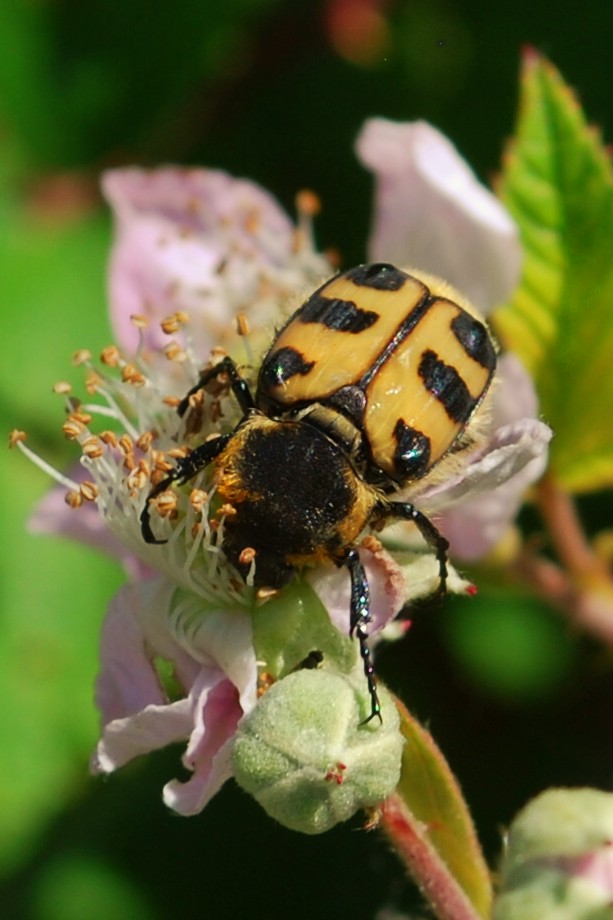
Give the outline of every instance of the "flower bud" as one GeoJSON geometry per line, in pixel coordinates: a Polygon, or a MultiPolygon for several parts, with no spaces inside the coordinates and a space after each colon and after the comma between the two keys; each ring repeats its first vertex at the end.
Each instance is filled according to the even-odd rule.
{"type": "Polygon", "coordinates": [[[611,905],[613,901],[613,794],[593,789],[551,789],[542,794],[526,806],[511,825],[506,852],[503,860],[501,892],[496,901],[492,920],[580,920],[604,920],[613,916],[611,905]]]}
{"type": "Polygon", "coordinates": [[[379,685],[383,721],[362,722],[370,704],[363,687],[363,674],[356,675],[355,685],[351,676],[321,669],[296,671],[274,684],[239,725],[233,750],[234,774],[239,785],[256,799],[269,815],[288,828],[310,834],[320,833],[349,818],[360,809],[375,805],[391,793],[398,782],[403,741],[397,711],[389,694],[379,685]]]}

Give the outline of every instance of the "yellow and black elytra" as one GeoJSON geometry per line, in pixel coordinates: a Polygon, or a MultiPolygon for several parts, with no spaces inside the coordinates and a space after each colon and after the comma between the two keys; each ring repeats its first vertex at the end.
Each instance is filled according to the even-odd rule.
{"type": "Polygon", "coordinates": [[[275,588],[286,584],[300,567],[331,561],[348,569],[351,581],[350,635],[357,635],[371,699],[370,719],[381,716],[366,629],[371,618],[368,582],[355,545],[364,528],[392,519],[411,520],[437,555],[440,577],[438,595],[445,592],[448,544],[427,517],[410,503],[392,500],[393,491],[427,475],[457,442],[487,391],[496,367],[496,350],[485,325],[472,308],[443,282],[429,276],[415,277],[385,262],[358,266],[332,278],[311,295],[276,336],[260,367],[255,398],[230,357],[207,369],[180,404],[179,414],[187,412],[189,396],[224,373],[244,415],[234,430],[195,447],[150,493],[141,516],[143,538],[149,543],[163,543],[152,532],[149,503],[173,483],[184,484],[214,460],[218,493],[237,512],[224,522],[223,549],[230,562],[245,576],[249,567],[240,557],[247,547],[255,552],[255,584],[275,588]]]}

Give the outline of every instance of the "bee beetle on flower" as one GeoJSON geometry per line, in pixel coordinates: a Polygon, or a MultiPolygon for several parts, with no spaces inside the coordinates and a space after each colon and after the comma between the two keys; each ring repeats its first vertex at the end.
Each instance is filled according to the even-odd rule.
{"type": "Polygon", "coordinates": [[[214,461],[217,492],[227,510],[221,547],[231,564],[256,585],[280,589],[300,568],[328,561],[347,568],[351,579],[349,632],[357,636],[372,705],[366,720],[382,716],[366,634],[371,615],[368,580],[355,544],[365,528],[397,519],[413,522],[438,557],[440,595],[446,590],[448,542],[425,515],[410,502],[394,500],[396,490],[426,476],[458,442],[486,395],[496,367],[496,351],[486,326],[470,305],[445,283],[429,275],[412,275],[385,262],[357,266],[327,281],[307,299],[276,336],[259,369],[255,397],[230,356],[207,369],[178,406],[179,416],[188,413],[191,397],[224,374],[243,414],[233,431],[210,438],[186,454],[151,490],[141,514],[142,535],[147,543],[164,543],[152,519],[152,508],[162,509],[170,485],[183,485],[214,461]]]}

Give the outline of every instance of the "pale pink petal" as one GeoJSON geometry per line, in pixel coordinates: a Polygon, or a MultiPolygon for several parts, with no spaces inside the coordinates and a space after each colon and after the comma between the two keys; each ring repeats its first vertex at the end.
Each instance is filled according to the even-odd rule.
{"type": "Polygon", "coordinates": [[[194,687],[191,696],[194,709],[194,727],[187,750],[183,758],[185,766],[194,773],[185,784],[174,779],[164,787],[164,801],[170,808],[185,816],[199,813],[232,774],[231,751],[236,727],[243,713],[235,686],[228,679],[222,679],[215,686],[209,687],[198,682],[194,687]]]}
{"type": "Polygon", "coordinates": [[[137,334],[129,319],[135,313],[146,315],[152,321],[144,339],[152,348],[168,342],[158,328],[159,320],[178,310],[185,311],[192,316],[191,334],[197,349],[207,358],[209,349],[219,344],[220,335],[234,319],[236,311],[256,298],[262,285],[262,271],[269,267],[282,269],[290,262],[294,237],[292,224],[272,196],[252,182],[234,178],[218,170],[168,168],[152,171],[130,169],[108,172],[103,178],[103,190],[114,210],[117,221],[117,234],[110,265],[110,293],[112,320],[119,345],[131,352],[137,345],[137,334]]]}
{"type": "Polygon", "coordinates": [[[521,252],[517,227],[501,203],[482,185],[451,143],[443,134],[426,122],[396,123],[379,117],[366,122],[357,140],[357,153],[362,162],[375,173],[375,211],[369,247],[369,258],[424,270],[441,276],[454,285],[483,311],[488,311],[507,298],[518,283],[521,264],[521,252]]]}
{"type": "Polygon", "coordinates": [[[163,798],[166,805],[181,815],[188,816],[199,813],[217,793],[226,781],[232,777],[232,753],[234,741],[235,726],[225,743],[220,746],[209,762],[203,759],[199,761],[192,777],[185,784],[173,779],[163,788],[163,798]]]}
{"type": "Polygon", "coordinates": [[[101,662],[101,671],[96,681],[95,702],[101,714],[103,724],[136,712],[152,703],[161,705],[165,702],[164,695],[151,660],[150,652],[146,647],[142,631],[132,612],[130,600],[133,592],[129,586],[123,586],[111,601],[102,627],[100,652],[101,662]]]}
{"type": "Polygon", "coordinates": [[[166,700],[159,682],[153,660],[156,655],[173,663],[176,677],[188,690],[200,668],[173,639],[163,625],[174,588],[169,582],[158,581],[124,585],[111,601],[102,629],[100,655],[100,672],[96,682],[95,701],[100,712],[103,725],[133,714],[150,705],[162,705],[166,700]]]}
{"type": "Polygon", "coordinates": [[[182,699],[174,703],[163,705],[151,705],[128,717],[114,720],[105,726],[92,763],[92,771],[98,773],[110,773],[137,757],[187,738],[190,732],[192,723],[192,713],[189,699],[182,699]]]}
{"type": "MultiPolygon", "coordinates": [[[[361,547],[359,554],[365,569],[370,591],[372,623],[369,631],[374,632],[381,629],[398,614],[406,601],[407,593],[406,583],[400,567],[386,550],[372,551],[361,547]]],[[[349,627],[351,584],[348,569],[342,568],[338,569],[319,567],[308,571],[306,578],[326,609],[333,623],[343,634],[347,634],[349,627]]]]}

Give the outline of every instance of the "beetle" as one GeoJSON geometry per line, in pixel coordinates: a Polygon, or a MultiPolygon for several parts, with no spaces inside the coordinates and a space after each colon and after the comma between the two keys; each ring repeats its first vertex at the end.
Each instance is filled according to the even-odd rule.
{"type": "Polygon", "coordinates": [[[236,512],[225,520],[222,548],[228,560],[245,578],[249,569],[244,550],[255,560],[255,585],[282,588],[302,567],[331,562],[348,570],[350,581],[349,635],[357,637],[371,704],[366,722],[382,716],[366,629],[371,617],[368,581],[356,547],[361,532],[396,518],[413,522],[439,561],[438,597],[446,590],[448,543],[427,516],[408,501],[394,500],[394,492],[424,478],[459,442],[490,386],[496,365],[496,347],[482,318],[452,288],[433,276],[409,273],[387,263],[363,264],[338,274],[320,286],[277,333],[259,368],[255,397],[230,356],[206,369],[178,406],[179,416],[188,412],[190,397],[224,374],[243,414],[233,431],[213,437],[189,452],[149,493],[140,517],[143,539],[148,543],[164,543],[152,532],[150,503],[173,484],[184,485],[206,466],[215,462],[217,492],[236,512]]]}

